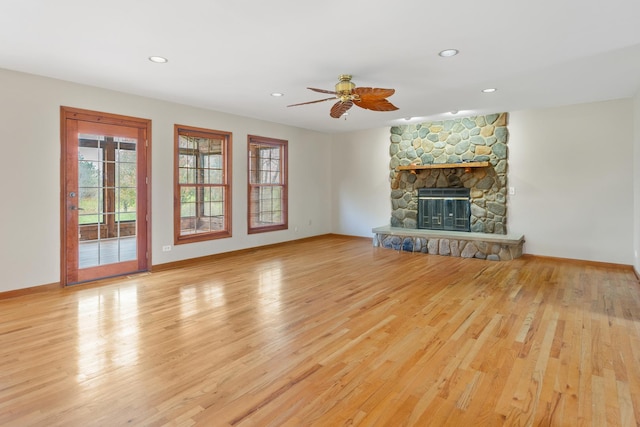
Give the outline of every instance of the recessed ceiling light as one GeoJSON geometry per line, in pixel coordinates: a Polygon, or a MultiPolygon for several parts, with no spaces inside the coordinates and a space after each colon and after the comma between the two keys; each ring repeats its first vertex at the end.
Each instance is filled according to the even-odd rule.
{"type": "Polygon", "coordinates": [[[460,52],[456,49],[446,49],[439,52],[439,56],[444,57],[451,57],[456,55],[460,52]]]}
{"type": "Polygon", "coordinates": [[[491,93],[496,92],[497,89],[495,88],[487,88],[482,90],[483,93],[491,93]]]}
{"type": "Polygon", "coordinates": [[[151,56],[148,58],[151,62],[158,63],[167,63],[168,61],[168,59],[164,57],[158,56],[151,56]]]}
{"type": "Polygon", "coordinates": [[[284,94],[279,92],[275,92],[271,93],[271,96],[276,97],[280,97],[284,96],[284,94]]]}

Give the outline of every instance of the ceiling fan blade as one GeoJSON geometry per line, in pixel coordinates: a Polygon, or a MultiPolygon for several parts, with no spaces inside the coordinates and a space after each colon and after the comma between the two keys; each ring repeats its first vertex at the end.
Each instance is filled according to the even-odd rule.
{"type": "Polygon", "coordinates": [[[353,102],[358,106],[367,109],[377,111],[389,111],[398,110],[398,108],[385,99],[395,93],[394,89],[373,88],[367,87],[356,87],[353,92],[358,95],[360,99],[353,102]]]}
{"type": "Polygon", "coordinates": [[[331,94],[337,94],[337,92],[328,90],[315,88],[308,87],[306,88],[316,92],[331,94]]]}
{"type": "Polygon", "coordinates": [[[352,91],[356,94],[362,99],[360,100],[377,99],[386,98],[391,96],[395,93],[395,89],[372,88],[370,87],[357,87],[352,91]]]}
{"type": "Polygon", "coordinates": [[[335,100],[336,98],[337,97],[332,97],[330,98],[329,98],[318,100],[307,102],[299,103],[295,104],[287,105],[287,107],[297,106],[316,103],[327,101],[330,100],[335,100]]]}
{"type": "Polygon", "coordinates": [[[398,110],[398,108],[387,100],[385,99],[372,99],[366,100],[354,101],[355,105],[362,108],[375,111],[391,111],[398,110]]]}
{"type": "Polygon", "coordinates": [[[334,118],[339,118],[347,111],[353,106],[353,102],[349,100],[345,102],[339,101],[331,107],[330,116],[334,118]]]}

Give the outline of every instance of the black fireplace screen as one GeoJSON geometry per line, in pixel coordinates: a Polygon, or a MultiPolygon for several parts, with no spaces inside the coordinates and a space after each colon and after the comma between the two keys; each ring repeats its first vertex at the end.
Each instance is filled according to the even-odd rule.
{"type": "Polygon", "coordinates": [[[470,231],[470,190],[466,188],[422,188],[418,190],[418,228],[441,230],[464,231],[470,231]]]}

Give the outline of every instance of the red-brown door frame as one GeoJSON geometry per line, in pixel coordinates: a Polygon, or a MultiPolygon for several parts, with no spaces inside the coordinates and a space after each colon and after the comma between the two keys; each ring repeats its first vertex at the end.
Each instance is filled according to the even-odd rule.
{"type": "Polygon", "coordinates": [[[61,200],[60,205],[61,237],[61,284],[64,286],[111,276],[149,270],[151,263],[151,153],[151,120],[61,106],[61,200]],[[70,231],[78,229],[78,212],[71,207],[78,201],[68,196],[72,192],[77,193],[77,180],[78,174],[77,149],[74,154],[70,148],[72,139],[76,143],[80,124],[83,128],[93,124],[101,128],[123,127],[137,129],[138,144],[137,155],[137,215],[136,220],[138,225],[137,242],[137,260],[121,266],[131,271],[114,270],[108,265],[86,269],[88,274],[79,273],[77,251],[70,251],[70,245],[78,245],[77,234],[70,231]]]}

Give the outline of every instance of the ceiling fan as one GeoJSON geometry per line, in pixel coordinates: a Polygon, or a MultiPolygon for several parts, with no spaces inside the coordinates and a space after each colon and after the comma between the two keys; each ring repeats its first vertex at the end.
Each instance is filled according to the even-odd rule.
{"type": "Polygon", "coordinates": [[[313,101],[289,105],[288,107],[303,105],[339,99],[332,107],[330,111],[330,116],[334,118],[339,118],[349,110],[354,104],[359,107],[366,109],[377,111],[389,111],[398,110],[398,108],[389,102],[386,98],[394,94],[395,89],[387,89],[367,87],[356,87],[351,80],[352,76],[344,74],[339,76],[339,81],[335,86],[335,91],[307,87],[312,91],[336,95],[329,98],[313,101]]]}

